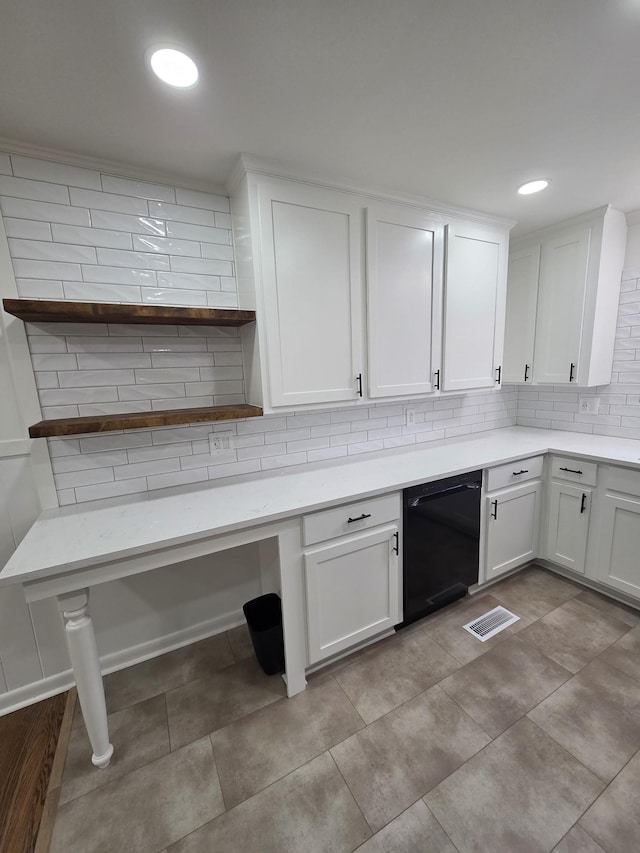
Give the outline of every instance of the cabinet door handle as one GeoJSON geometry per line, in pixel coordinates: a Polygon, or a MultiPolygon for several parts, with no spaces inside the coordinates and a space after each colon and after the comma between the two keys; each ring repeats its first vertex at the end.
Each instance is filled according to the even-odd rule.
{"type": "Polygon", "coordinates": [[[364,396],[363,395],[362,386],[362,373],[359,373],[357,377],[356,378],[358,385],[357,395],[360,397],[364,396]]]}
{"type": "Polygon", "coordinates": [[[435,379],[434,386],[435,390],[440,390],[440,369],[439,369],[435,371],[435,379]]]}
{"type": "Polygon", "coordinates": [[[491,502],[495,510],[491,513],[491,517],[497,520],[497,513],[498,501],[497,499],[491,502]]]}
{"type": "Polygon", "coordinates": [[[496,382],[498,384],[502,383],[501,382],[501,365],[496,368],[497,375],[496,382]]]}
{"type": "Polygon", "coordinates": [[[576,367],[575,363],[571,363],[570,365],[570,369],[569,382],[573,382],[574,380],[574,375],[575,367],[576,367]]]}
{"type": "Polygon", "coordinates": [[[513,472],[513,476],[518,476],[529,472],[528,469],[522,469],[519,471],[515,471],[513,472]]]}
{"type": "Polygon", "coordinates": [[[364,514],[364,513],[358,517],[354,518],[349,517],[347,521],[347,523],[352,523],[360,521],[371,517],[371,514],[364,514]]]}
{"type": "Polygon", "coordinates": [[[584,474],[581,470],[573,469],[571,469],[567,467],[559,467],[559,470],[580,475],[584,474]]]}
{"type": "Polygon", "coordinates": [[[394,532],[393,536],[395,540],[395,545],[392,550],[394,551],[397,556],[399,553],[399,532],[394,532]]]}
{"type": "Polygon", "coordinates": [[[524,382],[527,382],[528,380],[528,375],[530,367],[528,364],[525,364],[524,377],[524,382]]]}
{"type": "Polygon", "coordinates": [[[586,508],[586,504],[587,496],[584,492],[582,495],[580,509],[580,514],[584,513],[586,508]]]}

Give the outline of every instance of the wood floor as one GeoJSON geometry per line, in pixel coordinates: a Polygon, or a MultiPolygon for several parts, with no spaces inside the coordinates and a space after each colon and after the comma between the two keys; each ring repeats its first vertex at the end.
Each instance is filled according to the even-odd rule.
{"type": "Polygon", "coordinates": [[[0,718],[0,853],[34,853],[48,850],[50,835],[57,804],[57,795],[47,800],[47,794],[58,794],[66,749],[61,749],[56,759],[56,749],[61,736],[61,730],[70,730],[75,701],[68,702],[69,693],[63,693],[0,718]],[[51,828],[46,825],[50,822],[43,818],[43,814],[51,814],[51,828]],[[41,823],[43,831],[38,839],[41,823]]]}

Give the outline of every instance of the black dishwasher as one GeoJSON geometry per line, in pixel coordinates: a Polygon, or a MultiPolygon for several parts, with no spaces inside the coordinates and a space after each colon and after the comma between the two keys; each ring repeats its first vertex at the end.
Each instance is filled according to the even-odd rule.
{"type": "Polygon", "coordinates": [[[403,590],[404,612],[401,628],[465,595],[469,586],[478,582],[479,554],[480,510],[482,471],[476,471],[405,489],[403,495],[403,590]]]}

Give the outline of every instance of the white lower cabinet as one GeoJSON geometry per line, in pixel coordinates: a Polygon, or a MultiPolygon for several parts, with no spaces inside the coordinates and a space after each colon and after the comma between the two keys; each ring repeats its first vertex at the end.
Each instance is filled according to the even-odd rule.
{"type": "Polygon", "coordinates": [[[592,490],[569,484],[552,481],[549,494],[548,519],[546,541],[546,557],[553,562],[584,575],[586,558],[592,490]]]}
{"type": "Polygon", "coordinates": [[[394,523],[326,543],[304,551],[304,570],[306,589],[306,606],[309,663],[314,664],[351,647],[392,627],[400,621],[399,527],[394,523]]]}
{"type": "Polygon", "coordinates": [[[536,556],[542,484],[538,479],[524,484],[491,493],[485,499],[486,573],[486,580],[491,580],[510,570],[531,560],[536,556]]]}
{"type": "Polygon", "coordinates": [[[608,473],[607,491],[603,499],[599,515],[600,529],[600,539],[599,556],[595,570],[597,580],[635,598],[640,598],[640,472],[630,470],[611,468],[608,473]]]}

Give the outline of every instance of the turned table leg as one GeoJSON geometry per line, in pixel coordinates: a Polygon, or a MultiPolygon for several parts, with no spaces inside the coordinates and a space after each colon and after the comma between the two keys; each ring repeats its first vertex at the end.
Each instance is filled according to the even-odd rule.
{"type": "Polygon", "coordinates": [[[90,742],[93,750],[92,763],[99,768],[107,768],[113,753],[113,747],[109,740],[105,698],[101,672],[92,620],[88,613],[89,589],[56,596],[64,619],[70,658],[77,687],[78,696],[90,742]]]}

